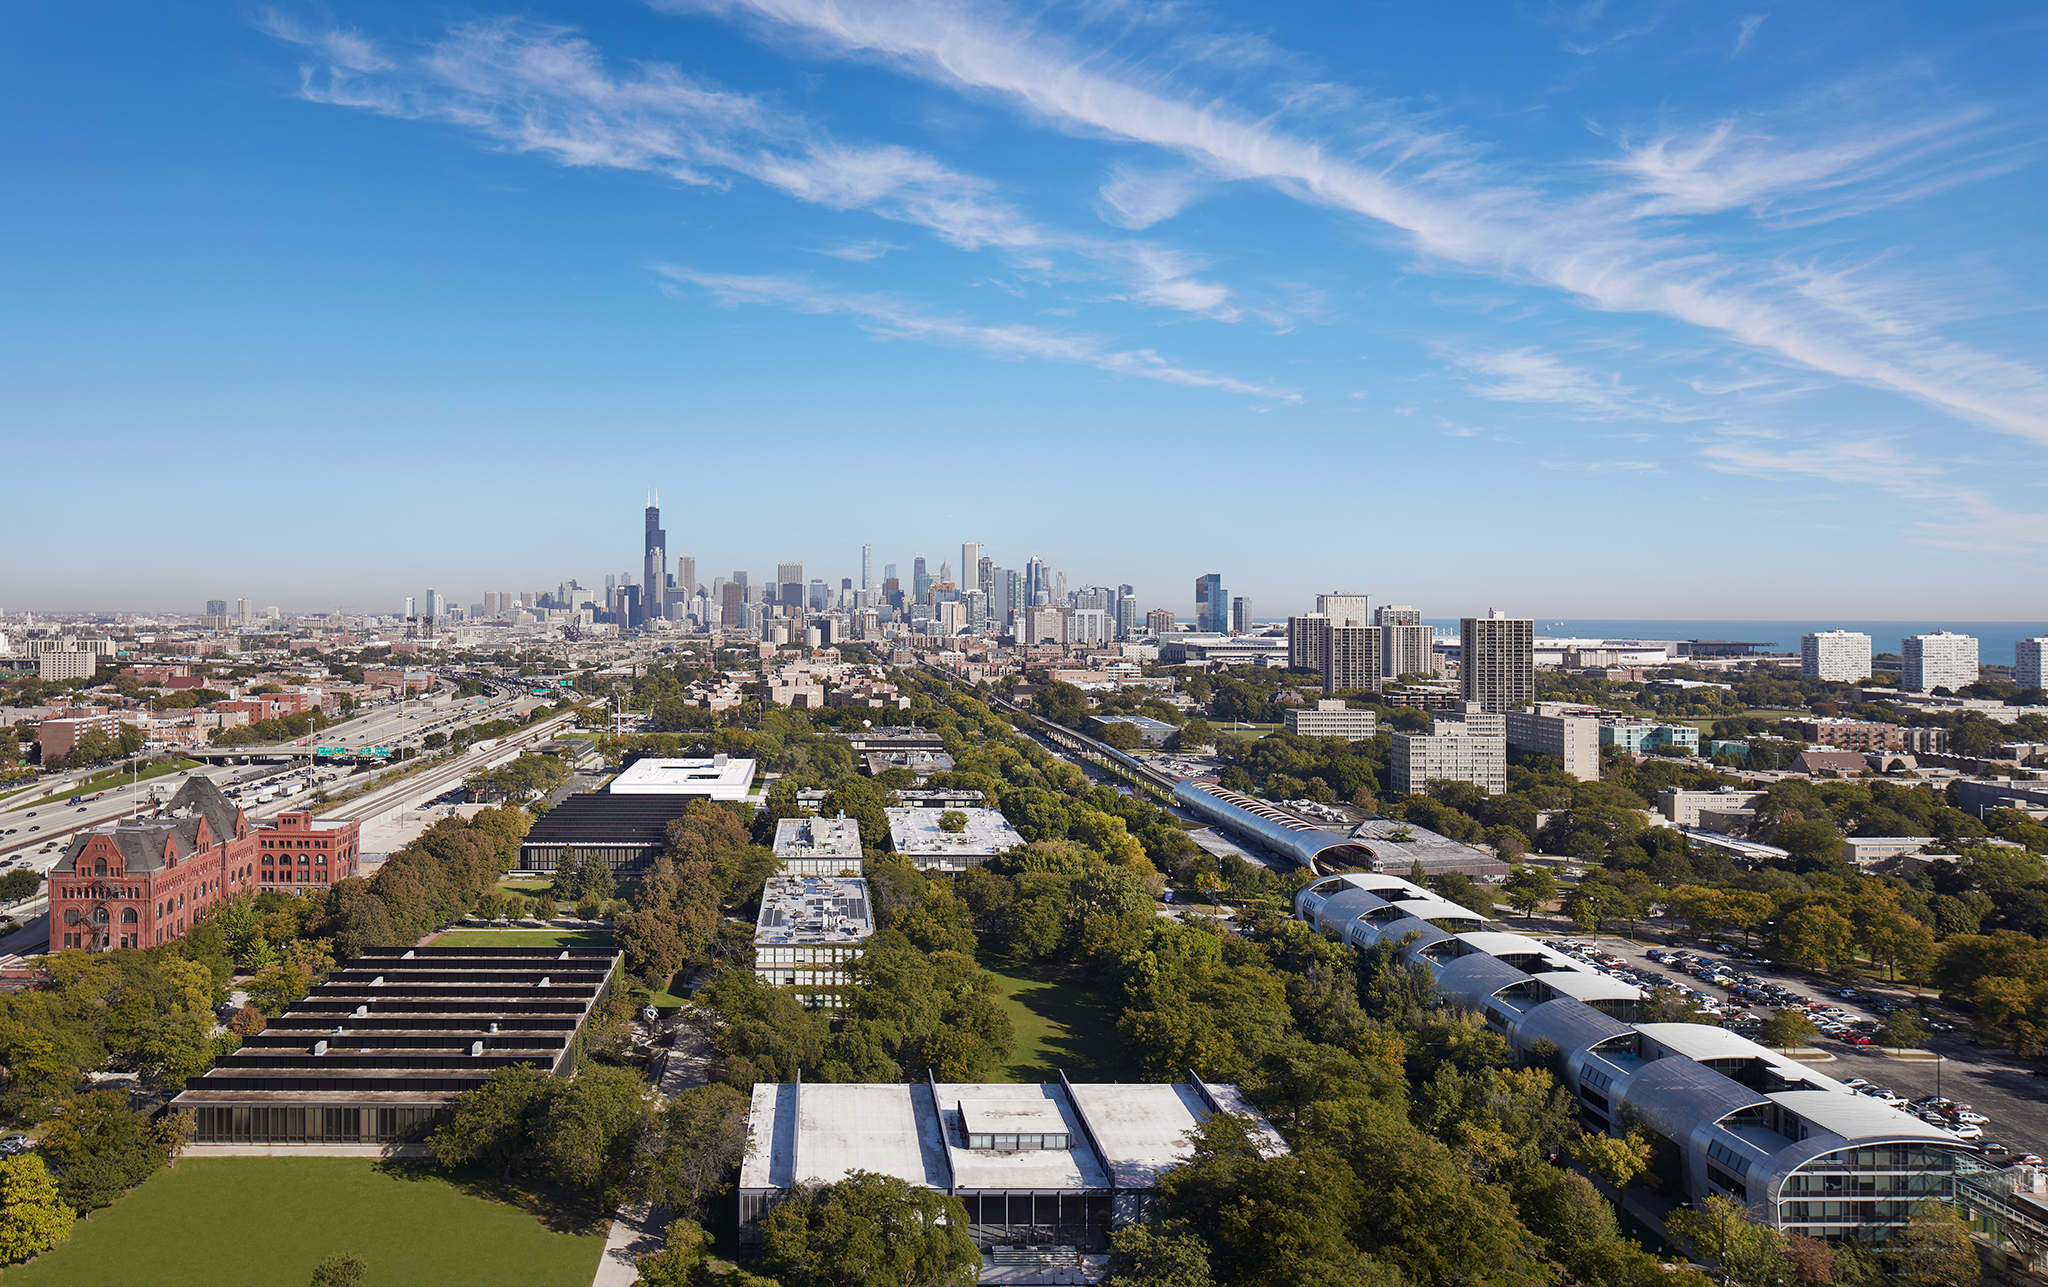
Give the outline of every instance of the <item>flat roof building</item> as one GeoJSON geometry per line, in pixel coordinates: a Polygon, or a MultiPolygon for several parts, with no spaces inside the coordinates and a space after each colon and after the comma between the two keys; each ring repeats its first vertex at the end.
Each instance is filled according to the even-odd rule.
{"type": "Polygon", "coordinates": [[[866,881],[857,877],[785,875],[770,878],[764,886],[754,939],[756,978],[772,986],[791,988],[806,1006],[836,1009],[842,1002],[843,988],[853,981],[848,970],[876,929],[866,881]]]}
{"type": "Polygon", "coordinates": [[[555,872],[565,852],[574,849],[582,862],[600,858],[615,872],[636,872],[650,866],[667,842],[667,825],[684,815],[693,801],[703,797],[679,794],[614,794],[606,792],[578,792],[567,797],[536,820],[521,843],[518,871],[555,872]]]}
{"type": "Polygon", "coordinates": [[[969,1235],[979,1247],[1061,1247],[1103,1252],[1113,1229],[1146,1219],[1156,1200],[1161,1175],[1190,1156],[1189,1130],[1218,1111],[1250,1116],[1271,1156],[1287,1153],[1287,1145],[1234,1086],[1205,1084],[1076,1084],[1062,1078],[1058,1083],[758,1084],[753,1089],[747,1150],[739,1185],[739,1226],[742,1245],[759,1244],[761,1218],[800,1183],[835,1183],[856,1169],[881,1174],[960,1199],[967,1209],[969,1235]]]}
{"type": "Polygon", "coordinates": [[[858,821],[842,815],[835,818],[811,816],[779,819],[773,848],[775,856],[782,860],[782,874],[832,876],[862,871],[863,852],[858,821]]]}
{"type": "Polygon", "coordinates": [[[919,747],[906,747],[893,749],[874,749],[865,753],[862,760],[864,771],[871,777],[893,770],[905,770],[922,779],[934,773],[951,771],[956,765],[953,759],[946,751],[919,747]]]}
{"type": "Polygon", "coordinates": [[[1947,688],[1952,693],[1977,682],[1980,676],[1978,639],[1946,630],[1902,639],[1901,687],[1914,692],[1930,692],[1937,687],[1947,688]]]}
{"type": "Polygon", "coordinates": [[[196,1116],[195,1154],[211,1146],[292,1145],[317,1153],[322,1146],[386,1145],[392,1152],[422,1153],[424,1135],[447,1116],[460,1094],[481,1085],[495,1068],[521,1063],[564,1077],[575,1070],[585,1024],[614,984],[621,954],[611,948],[501,947],[476,948],[375,947],[331,972],[327,980],[177,1095],[171,1106],[196,1116]]]}
{"type": "Polygon", "coordinates": [[[647,758],[636,761],[615,777],[607,789],[612,794],[647,794],[692,796],[717,800],[738,801],[746,799],[751,789],[756,767],[754,759],[736,758],[721,753],[707,758],[664,759],[647,758]]]}
{"type": "Polygon", "coordinates": [[[1175,802],[1218,827],[1232,838],[1319,873],[1334,869],[1363,868],[1371,871],[1409,873],[1418,862],[1429,875],[1454,873],[1498,883],[1511,873],[1508,862],[1416,825],[1382,817],[1369,818],[1345,831],[1322,827],[1274,804],[1191,779],[1175,786],[1175,802]]]}
{"type": "Polygon", "coordinates": [[[1390,788],[1408,794],[1422,794],[1430,781],[1454,781],[1472,784],[1490,794],[1506,793],[1506,739],[1504,715],[1485,711],[1479,702],[1467,700],[1461,710],[1439,712],[1433,717],[1431,731],[1426,734],[1395,734],[1390,759],[1390,788]]]}
{"type": "Polygon", "coordinates": [[[1367,740],[1375,736],[1377,731],[1377,715],[1371,710],[1349,708],[1347,702],[1340,698],[1325,698],[1317,701],[1313,709],[1288,709],[1284,716],[1288,731],[1300,736],[1324,738],[1341,738],[1351,741],[1367,740]]]}
{"type": "Polygon", "coordinates": [[[1095,735],[1100,736],[1106,733],[1111,726],[1121,724],[1137,730],[1140,746],[1161,747],[1178,732],[1176,726],[1153,718],[1141,716],[1108,714],[1091,717],[1095,735]]]}
{"type": "Polygon", "coordinates": [[[897,807],[884,810],[890,826],[890,848],[909,859],[919,870],[957,871],[982,864],[989,858],[1021,846],[1026,842],[999,810],[988,808],[943,809],[926,807],[897,807]],[[965,816],[964,829],[950,832],[941,827],[941,816],[949,811],[965,816]]]}
{"type": "Polygon", "coordinates": [[[1556,709],[1553,704],[1539,703],[1534,711],[1512,710],[1505,713],[1505,735],[1508,745],[1524,750],[1559,757],[1567,774],[1583,781],[1597,781],[1600,775],[1600,748],[1599,723],[1596,717],[1556,709]]]}
{"type": "Polygon", "coordinates": [[[1836,629],[1804,635],[1801,640],[1801,670],[1805,677],[1838,682],[1859,682],[1872,676],[1872,644],[1869,634],[1836,629]]]}

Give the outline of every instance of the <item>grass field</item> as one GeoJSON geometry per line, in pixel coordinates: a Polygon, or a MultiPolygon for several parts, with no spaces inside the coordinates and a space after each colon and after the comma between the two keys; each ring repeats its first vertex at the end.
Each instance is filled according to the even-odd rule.
{"type": "Polygon", "coordinates": [[[1093,997],[1083,981],[1067,972],[1044,968],[995,969],[984,961],[1003,989],[1001,1003],[1011,1019],[1016,1041],[1010,1064],[997,1069],[995,1080],[1027,1083],[1055,1080],[1062,1069],[1074,1080],[1106,1080],[1116,1071],[1114,1019],[1093,997]]]}
{"type": "Polygon", "coordinates": [[[458,930],[444,933],[433,941],[433,946],[459,947],[508,946],[539,946],[616,947],[615,937],[607,931],[555,930],[458,930]]]}
{"type": "Polygon", "coordinates": [[[501,893],[515,893],[528,897],[543,893],[551,893],[553,889],[553,881],[538,879],[514,879],[508,878],[499,880],[497,887],[501,893]]]}
{"type": "Polygon", "coordinates": [[[368,1264],[366,1287],[588,1287],[604,1246],[601,1215],[549,1205],[545,1200],[456,1181],[429,1170],[384,1165],[367,1158],[187,1158],[74,1228],[71,1240],[29,1264],[9,1267],[0,1278],[7,1287],[97,1287],[146,1283],[154,1287],[275,1287],[306,1283],[319,1260],[338,1251],[356,1254],[368,1264]]]}
{"type": "MultiPolygon", "coordinates": [[[[114,770],[96,775],[82,783],[36,799],[24,799],[9,805],[9,809],[26,808],[52,801],[67,799],[72,796],[92,794],[138,780],[137,776],[124,771],[114,770]]],[[[180,760],[169,764],[149,767],[139,774],[139,780],[143,781],[202,767],[197,761],[180,760]]]]}

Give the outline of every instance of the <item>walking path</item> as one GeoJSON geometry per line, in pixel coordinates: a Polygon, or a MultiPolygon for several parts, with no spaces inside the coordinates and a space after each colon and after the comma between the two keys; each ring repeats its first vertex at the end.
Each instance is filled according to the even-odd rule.
{"type": "MultiPolygon", "coordinates": [[[[662,1249],[670,1216],[667,1210],[652,1210],[645,1205],[620,1209],[613,1217],[592,1287],[630,1287],[638,1279],[637,1260],[662,1249]]],[[[657,1078],[657,1096],[664,1101],[685,1090],[707,1083],[714,1053],[707,1032],[689,1018],[688,1011],[672,1020],[674,1039],[657,1078]]]]}

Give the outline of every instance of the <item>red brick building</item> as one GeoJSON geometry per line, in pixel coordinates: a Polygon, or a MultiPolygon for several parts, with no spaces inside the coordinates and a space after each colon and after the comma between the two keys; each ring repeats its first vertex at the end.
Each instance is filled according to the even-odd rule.
{"type": "Polygon", "coordinates": [[[308,811],[288,811],[265,823],[257,833],[258,887],[284,885],[326,885],[359,874],[359,821],[341,820],[319,825],[308,811]]]}
{"type": "Polygon", "coordinates": [[[150,946],[178,938],[207,911],[255,883],[257,839],[245,814],[208,779],[194,776],[157,814],[75,835],[62,858],[49,870],[49,952],[76,949],[99,951],[150,946]]]}

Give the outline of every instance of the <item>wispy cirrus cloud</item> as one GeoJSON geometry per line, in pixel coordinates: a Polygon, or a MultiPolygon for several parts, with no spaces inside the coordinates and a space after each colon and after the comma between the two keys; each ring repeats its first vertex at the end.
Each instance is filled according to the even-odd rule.
{"type": "Polygon", "coordinates": [[[877,337],[938,343],[973,351],[997,359],[1054,361],[1088,366],[1108,373],[1295,404],[1303,400],[1297,391],[1176,364],[1152,349],[1119,349],[1102,337],[1057,331],[1029,324],[987,324],[925,312],[890,294],[836,291],[793,276],[710,273],[672,264],[657,267],[668,281],[701,287],[724,306],[761,305],[784,307],[801,313],[849,316],[877,337]]]}
{"type": "Polygon", "coordinates": [[[1732,125],[1625,151],[1610,167],[1621,184],[1561,198],[1504,169],[1404,138],[1333,142],[1290,130],[1147,67],[1101,56],[1000,5],[978,0],[656,0],[657,8],[745,17],[825,51],[879,58],[925,79],[998,98],[1070,132],[1141,143],[1184,158],[1218,179],[1260,182],[1308,203],[1353,213],[1402,232],[1414,251],[1439,265],[1552,288],[1592,310],[1659,314],[1827,376],[1892,390],[2008,433],[2048,443],[2048,376],[2035,366],[1931,335],[1901,335],[1870,328],[1784,288],[1771,263],[1672,226],[1675,217],[1870,182],[1975,118],[1964,112],[1895,126],[1847,125],[1844,139],[1827,147],[1774,148],[1732,125]]]}
{"type": "Polygon", "coordinates": [[[1922,516],[1909,522],[1908,536],[1921,543],[1976,552],[2022,550],[2037,557],[2048,548],[2048,513],[2016,511],[1996,502],[1980,488],[1950,482],[1948,468],[1915,456],[1888,437],[1845,437],[1799,446],[1768,444],[1754,440],[1712,443],[1701,450],[1707,466],[1718,471],[1779,480],[1807,478],[1866,486],[1891,494],[1912,505],[1922,516]]]}
{"type": "Polygon", "coordinates": [[[564,165],[654,172],[688,184],[722,184],[741,177],[767,185],[796,200],[835,210],[862,210],[885,219],[922,227],[959,249],[1002,251],[1054,280],[1109,283],[1101,296],[1232,323],[1248,315],[1227,287],[1198,277],[1208,259],[1153,242],[1087,237],[1044,226],[998,196],[995,185],[907,147],[841,141],[767,100],[723,89],[661,63],[639,63],[628,74],[613,71],[593,43],[570,29],[506,17],[458,24],[427,48],[386,48],[358,30],[308,24],[280,11],[269,11],[261,23],[267,32],[308,52],[315,60],[302,68],[302,92],[310,100],[398,117],[447,122],[516,151],[544,154],[564,165]]]}
{"type": "Polygon", "coordinates": [[[1545,404],[1562,407],[1577,418],[1604,421],[1639,420],[1677,423],[1707,418],[1707,413],[1677,405],[1623,384],[1619,374],[1597,372],[1565,361],[1532,345],[1509,350],[1474,349],[1451,345],[1437,345],[1437,352],[1469,373],[1466,389],[1490,400],[1545,404]]]}

